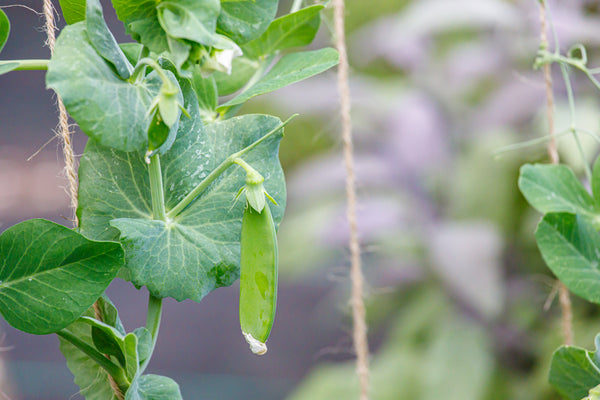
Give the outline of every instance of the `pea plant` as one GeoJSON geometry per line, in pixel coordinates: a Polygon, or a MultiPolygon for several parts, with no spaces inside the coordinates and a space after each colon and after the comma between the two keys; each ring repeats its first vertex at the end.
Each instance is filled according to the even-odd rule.
{"type": "MultiPolygon", "coordinates": [[[[240,277],[240,320],[242,333],[254,353],[263,355],[274,318],[277,288],[277,252],[276,229],[282,218],[286,202],[286,187],[277,152],[286,122],[272,115],[235,115],[247,100],[325,71],[338,63],[338,53],[332,48],[295,52],[290,49],[311,44],[319,27],[322,4],[300,9],[301,1],[295,1],[290,13],[275,19],[278,0],[111,0],[117,15],[135,42],[118,44],[106,24],[99,0],[60,0],[66,26],[59,34],[51,60],[0,60],[0,74],[18,70],[46,70],[46,84],[60,95],[69,113],[89,139],[79,164],[77,226],[74,230],[44,219],[27,220],[5,230],[0,236],[0,313],[12,327],[36,335],[57,334],[68,366],[86,399],[182,399],[178,385],[170,378],[145,373],[157,340],[163,298],[200,301],[214,289],[230,285],[240,277]],[[126,333],[113,302],[103,293],[117,276],[149,291],[147,325],[126,333]]],[[[10,23],[0,8],[0,51],[8,38],[10,23]]]]}
{"type": "MultiPolygon", "coordinates": [[[[555,29],[550,25],[554,34],[555,50],[551,51],[542,46],[539,51],[534,66],[539,67],[558,63],[565,84],[570,112],[570,127],[556,136],[573,135],[584,164],[585,176],[583,183],[569,166],[562,164],[526,164],[520,169],[519,188],[531,206],[543,214],[535,233],[536,242],[544,261],[560,281],[573,293],[593,303],[600,304],[600,237],[598,232],[600,228],[600,156],[590,169],[579,135],[587,134],[600,141],[596,134],[579,128],[576,123],[575,99],[570,80],[569,68],[581,71],[599,91],[600,84],[594,76],[598,71],[587,66],[586,48],[580,44],[574,46],[562,55],[555,29]]],[[[600,333],[595,340],[596,351],[592,351],[569,345],[560,346],[553,355],[548,380],[566,400],[600,400],[600,333]]]]}

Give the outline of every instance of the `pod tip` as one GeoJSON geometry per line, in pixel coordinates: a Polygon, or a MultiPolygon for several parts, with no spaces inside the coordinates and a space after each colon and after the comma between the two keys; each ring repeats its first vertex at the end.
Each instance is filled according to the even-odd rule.
{"type": "Polygon", "coordinates": [[[247,342],[250,346],[251,351],[255,354],[260,355],[264,355],[267,351],[267,347],[265,343],[261,342],[254,338],[251,334],[243,332],[242,332],[247,342]]]}

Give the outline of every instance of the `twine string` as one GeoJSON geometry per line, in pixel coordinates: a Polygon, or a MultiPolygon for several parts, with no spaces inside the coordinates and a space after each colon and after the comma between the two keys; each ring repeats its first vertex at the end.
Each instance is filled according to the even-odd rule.
{"type": "MultiPolygon", "coordinates": [[[[553,164],[559,164],[559,158],[555,133],[554,120],[554,105],[553,86],[550,63],[543,64],[543,69],[546,93],[546,102],[549,139],[547,147],[547,151],[550,159],[553,164]]],[[[561,310],[561,327],[564,343],[567,345],[573,345],[573,333],[572,322],[573,316],[569,290],[561,281],[557,281],[559,302],[561,310]]],[[[547,35],[547,21],[545,0],[540,0],[539,5],[540,31],[540,47],[546,50],[549,46],[547,35]]]]}
{"type": "Polygon", "coordinates": [[[347,208],[346,212],[350,230],[349,241],[351,260],[351,269],[350,274],[352,286],[351,304],[353,319],[353,341],[356,354],[356,372],[359,379],[360,389],[360,400],[369,400],[369,352],[367,335],[366,314],[364,300],[364,280],[361,267],[361,257],[359,244],[356,211],[357,202],[353,152],[351,113],[351,96],[349,86],[349,68],[345,38],[344,15],[345,9],[344,0],[334,0],[334,22],[336,38],[336,45],[340,58],[338,69],[338,88],[340,99],[340,110],[346,177],[346,188],[347,208]]]}

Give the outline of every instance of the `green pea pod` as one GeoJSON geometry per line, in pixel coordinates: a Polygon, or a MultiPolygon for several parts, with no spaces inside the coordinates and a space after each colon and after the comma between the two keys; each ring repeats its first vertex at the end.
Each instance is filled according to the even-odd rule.
{"type": "Polygon", "coordinates": [[[270,333],[274,319],[276,306],[278,265],[277,242],[275,227],[269,205],[266,205],[260,213],[247,204],[242,220],[241,247],[240,306],[240,321],[242,332],[253,353],[260,355],[266,353],[267,349],[265,343],[270,333]]]}

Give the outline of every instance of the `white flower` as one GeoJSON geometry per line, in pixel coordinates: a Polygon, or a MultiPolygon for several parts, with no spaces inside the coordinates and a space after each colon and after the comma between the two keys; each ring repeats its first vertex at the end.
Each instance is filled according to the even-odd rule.
{"type": "Polygon", "coordinates": [[[242,50],[236,44],[232,43],[235,47],[228,49],[216,49],[214,52],[218,68],[217,69],[230,75],[232,70],[232,65],[233,59],[242,55],[242,50]]]}

